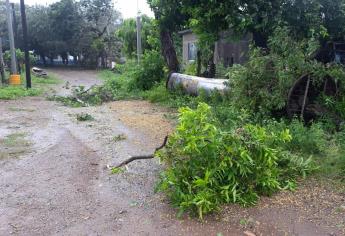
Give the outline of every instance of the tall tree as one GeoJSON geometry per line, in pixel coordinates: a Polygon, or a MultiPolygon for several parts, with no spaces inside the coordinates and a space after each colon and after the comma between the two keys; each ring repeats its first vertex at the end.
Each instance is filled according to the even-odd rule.
{"type": "MultiPolygon", "coordinates": [[[[127,57],[131,58],[134,57],[135,53],[136,53],[137,39],[136,19],[134,18],[128,18],[130,19],[125,19],[119,28],[116,32],[116,36],[120,38],[123,44],[123,51],[127,57]]],[[[143,52],[144,54],[147,49],[151,51],[152,48],[148,40],[152,33],[153,29],[156,25],[154,24],[154,20],[146,15],[142,15],[141,17],[141,21],[142,31],[141,29],[142,45],[143,52]]]]}
{"type": "Polygon", "coordinates": [[[175,72],[179,70],[179,63],[174,45],[173,38],[173,33],[174,33],[183,28],[188,18],[186,14],[182,10],[183,8],[182,1],[176,0],[148,0],[148,2],[153,11],[159,26],[161,47],[162,54],[166,62],[168,68],[170,72],[175,72]]]}

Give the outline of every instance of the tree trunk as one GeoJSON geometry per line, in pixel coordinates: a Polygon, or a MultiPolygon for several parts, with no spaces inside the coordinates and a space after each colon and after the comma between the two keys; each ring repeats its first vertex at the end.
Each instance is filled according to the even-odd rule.
{"type": "Polygon", "coordinates": [[[199,76],[201,75],[201,52],[199,49],[197,52],[197,62],[196,75],[199,76]]]}
{"type": "Polygon", "coordinates": [[[179,64],[173,42],[172,37],[170,32],[164,29],[161,29],[160,36],[162,50],[162,54],[167,64],[170,73],[171,72],[178,72],[179,68],[179,64]]]}
{"type": "Polygon", "coordinates": [[[209,67],[208,70],[208,77],[211,78],[215,78],[216,74],[216,66],[214,60],[215,49],[215,45],[212,45],[211,48],[211,52],[212,52],[209,59],[208,66],[209,67]]]}

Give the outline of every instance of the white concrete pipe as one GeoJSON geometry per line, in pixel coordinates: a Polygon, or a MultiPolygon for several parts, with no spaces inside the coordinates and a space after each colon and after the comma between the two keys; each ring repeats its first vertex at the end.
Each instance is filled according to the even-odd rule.
{"type": "Polygon", "coordinates": [[[224,79],[213,79],[200,77],[177,73],[171,73],[168,83],[168,88],[169,90],[173,90],[178,88],[182,88],[186,93],[192,95],[197,96],[201,90],[204,90],[207,94],[211,94],[212,91],[217,90],[222,93],[224,93],[228,88],[225,83],[228,80],[224,79]]]}

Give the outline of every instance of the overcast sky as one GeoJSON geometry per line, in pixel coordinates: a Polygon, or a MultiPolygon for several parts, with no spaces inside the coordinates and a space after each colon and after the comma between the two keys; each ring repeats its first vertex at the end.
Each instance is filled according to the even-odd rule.
{"type": "MultiPolygon", "coordinates": [[[[115,6],[122,14],[124,18],[135,17],[137,12],[137,0],[113,0],[115,4],[115,6]]],[[[153,17],[153,14],[145,0],[138,0],[139,4],[139,8],[142,13],[153,17]]],[[[25,0],[25,3],[30,5],[39,4],[45,5],[46,4],[50,4],[59,0],[25,0]]],[[[10,0],[10,2],[19,2],[19,0],[10,0]]]]}

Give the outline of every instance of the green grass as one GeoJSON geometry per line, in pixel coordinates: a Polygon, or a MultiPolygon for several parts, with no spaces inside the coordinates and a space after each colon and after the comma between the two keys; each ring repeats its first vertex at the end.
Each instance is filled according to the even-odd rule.
{"type": "Polygon", "coordinates": [[[12,85],[4,86],[0,87],[0,100],[13,100],[24,97],[33,96],[38,96],[42,94],[45,88],[49,85],[59,84],[60,82],[58,79],[53,76],[49,76],[46,78],[40,78],[32,75],[32,89],[26,89],[25,87],[26,79],[25,81],[25,76],[23,73],[21,76],[22,85],[18,86],[10,86],[12,85]]]}
{"type": "MultiPolygon", "coordinates": [[[[35,85],[53,85],[62,83],[62,81],[57,79],[55,76],[50,75],[46,78],[39,77],[33,76],[32,77],[32,84],[35,85]]],[[[24,78],[22,74],[21,78],[22,76],[22,81],[25,81],[25,76],[24,78]]]]}
{"type": "Polygon", "coordinates": [[[27,134],[22,132],[17,132],[19,133],[13,133],[6,136],[2,139],[0,137],[0,160],[12,157],[16,158],[25,153],[28,152],[31,144],[26,138],[27,134]]]}
{"type": "Polygon", "coordinates": [[[80,113],[82,114],[77,114],[76,119],[77,117],[77,120],[82,122],[87,121],[93,121],[94,119],[95,118],[91,115],[86,113],[80,113]]]}
{"type": "Polygon", "coordinates": [[[114,73],[112,71],[108,70],[102,70],[98,72],[98,77],[102,80],[107,81],[105,80],[112,79],[114,77],[114,73]]]}
{"type": "Polygon", "coordinates": [[[29,109],[23,108],[13,107],[9,107],[8,110],[14,112],[33,112],[37,110],[34,109],[29,109]]]}
{"type": "Polygon", "coordinates": [[[112,138],[113,142],[119,142],[127,139],[126,135],[124,134],[121,134],[117,135],[112,138]]]}
{"type": "Polygon", "coordinates": [[[3,141],[3,144],[8,147],[13,147],[18,145],[22,146],[26,146],[27,145],[27,141],[25,139],[26,134],[24,133],[14,133],[5,137],[3,141]]]}
{"type": "Polygon", "coordinates": [[[17,99],[22,97],[33,96],[37,96],[43,93],[42,89],[36,88],[31,89],[27,89],[22,86],[7,86],[5,87],[0,87],[0,100],[12,100],[17,99]]]}

